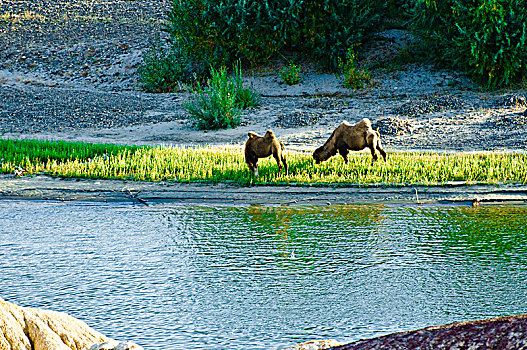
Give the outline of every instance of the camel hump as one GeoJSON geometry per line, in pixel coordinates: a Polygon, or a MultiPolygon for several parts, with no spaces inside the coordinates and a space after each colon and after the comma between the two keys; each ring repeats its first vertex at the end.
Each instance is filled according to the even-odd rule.
{"type": "Polygon", "coordinates": [[[370,119],[366,118],[364,118],[358,123],[360,123],[364,125],[369,128],[371,128],[371,123],[370,119]]]}
{"type": "Polygon", "coordinates": [[[274,137],[274,134],[272,130],[267,130],[265,136],[263,137],[274,137]]]}
{"type": "Polygon", "coordinates": [[[254,138],[259,137],[259,135],[253,132],[248,132],[248,137],[250,138],[254,138]]]}

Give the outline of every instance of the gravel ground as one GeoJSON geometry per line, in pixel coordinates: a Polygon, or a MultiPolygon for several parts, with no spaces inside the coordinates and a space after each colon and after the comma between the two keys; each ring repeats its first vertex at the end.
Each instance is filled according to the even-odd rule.
{"type": "Polygon", "coordinates": [[[98,0],[94,1],[80,0],[59,1],[55,0],[2,0],[0,4],[0,70],[11,70],[30,75],[39,74],[50,75],[49,79],[64,82],[79,82],[88,83],[102,88],[129,89],[136,85],[135,69],[140,61],[140,53],[149,46],[152,39],[160,30],[170,5],[170,0],[135,1],[131,0],[98,0]]]}
{"type": "Polygon", "coordinates": [[[392,30],[382,33],[361,55],[361,59],[381,68],[372,71],[373,83],[365,90],[353,91],[343,88],[338,77],[314,71],[309,67],[302,67],[302,83],[294,86],[279,85],[278,67],[272,66],[245,78],[246,82],[262,93],[262,106],[244,112],[241,126],[235,129],[204,132],[193,127],[183,106],[190,100],[187,93],[165,94],[148,94],[141,91],[138,83],[137,68],[151,41],[159,35],[172,0],[68,0],[3,0],[0,4],[0,136],[4,138],[32,138],[132,144],[176,144],[181,145],[228,144],[242,147],[250,130],[260,133],[272,128],[288,149],[313,149],[320,145],[344,119],[353,123],[367,116],[379,130],[386,150],[444,150],[448,151],[503,150],[525,150],[527,143],[527,126],[524,113],[527,107],[527,92],[521,89],[492,92],[480,90],[463,75],[418,64],[402,66],[397,70],[382,69],[383,61],[393,57],[413,39],[408,33],[392,30]]]}
{"type": "MultiPolygon", "coordinates": [[[[74,128],[107,128],[140,125],[145,123],[144,111],[153,109],[159,106],[157,99],[141,94],[121,94],[103,91],[68,90],[59,88],[26,87],[22,89],[15,87],[5,86],[0,89],[0,128],[7,133],[30,133],[36,130],[51,132],[74,128]],[[9,103],[15,99],[19,103],[9,103]]],[[[157,123],[178,120],[178,115],[165,110],[165,113],[160,113],[149,116],[148,123],[157,123]]]]}

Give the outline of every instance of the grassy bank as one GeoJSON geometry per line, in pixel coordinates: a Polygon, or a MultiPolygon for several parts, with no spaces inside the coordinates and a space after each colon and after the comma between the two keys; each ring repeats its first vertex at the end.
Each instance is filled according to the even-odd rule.
{"type": "Polygon", "coordinates": [[[512,183],[527,184],[527,154],[507,153],[448,154],[403,152],[389,153],[387,162],[380,161],[371,166],[371,156],[364,154],[351,154],[349,164],[345,164],[339,155],[322,164],[315,165],[310,153],[288,152],[289,175],[278,176],[276,164],[272,158],[260,160],[259,169],[260,175],[256,180],[252,178],[245,163],[242,149],[215,148],[211,147],[192,148],[118,146],[114,145],[23,140],[0,140],[0,172],[8,174],[23,170],[25,174],[45,174],[55,176],[77,178],[142,180],[150,181],[169,180],[180,182],[228,182],[242,184],[335,184],[438,185],[453,181],[464,181],[475,184],[512,183]]]}

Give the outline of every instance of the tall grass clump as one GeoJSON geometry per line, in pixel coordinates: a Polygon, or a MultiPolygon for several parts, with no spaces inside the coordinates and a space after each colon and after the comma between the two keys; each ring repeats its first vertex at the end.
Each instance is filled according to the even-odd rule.
{"type": "Polygon", "coordinates": [[[243,79],[241,66],[241,62],[237,61],[234,65],[233,72],[231,79],[235,87],[236,101],[241,109],[247,109],[256,107],[260,105],[261,101],[261,95],[259,92],[255,91],[253,87],[249,88],[245,87],[243,83],[243,79]]]}
{"type": "Polygon", "coordinates": [[[422,185],[441,185],[458,180],[468,184],[527,183],[527,154],[522,153],[500,154],[488,153],[461,154],[411,153],[390,153],[387,162],[379,161],[371,165],[371,156],[363,154],[349,155],[349,165],[338,156],[316,166],[309,152],[286,152],[290,175],[278,174],[277,164],[271,156],[259,162],[259,177],[255,178],[246,166],[242,149],[205,147],[195,148],[163,147],[137,147],[59,142],[0,140],[0,172],[11,173],[22,167],[27,174],[46,174],[55,176],[81,178],[122,179],[148,181],[170,180],[180,182],[206,182],[211,183],[224,182],[240,184],[299,184],[332,186],[337,185],[378,185],[399,186],[422,185]]]}
{"type": "Polygon", "coordinates": [[[199,129],[210,130],[233,128],[239,126],[241,115],[241,110],[257,106],[260,102],[260,95],[251,89],[245,88],[243,84],[240,65],[236,64],[234,67],[234,75],[230,77],[225,66],[217,70],[211,67],[211,78],[209,79],[208,86],[204,88],[198,82],[196,92],[194,95],[194,101],[186,104],[187,111],[199,129]]]}
{"type": "Polygon", "coordinates": [[[498,88],[521,82],[527,78],[527,17],[526,4],[524,0],[480,0],[476,1],[454,0],[437,1],[429,0],[413,0],[412,12],[414,25],[423,32],[435,57],[439,62],[467,72],[476,80],[489,88],[498,88]]]}

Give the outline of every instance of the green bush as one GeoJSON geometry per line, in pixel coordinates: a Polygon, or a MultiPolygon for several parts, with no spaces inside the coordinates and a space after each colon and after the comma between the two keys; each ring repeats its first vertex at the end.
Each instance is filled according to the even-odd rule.
{"type": "Polygon", "coordinates": [[[293,85],[297,84],[301,82],[300,73],[300,67],[290,62],[287,66],[283,67],[281,71],[280,72],[280,77],[283,82],[288,85],[293,85]]]}
{"type": "Polygon", "coordinates": [[[231,79],[235,87],[236,102],[241,109],[246,109],[256,107],[260,105],[261,101],[261,94],[252,88],[247,88],[243,86],[243,83],[241,67],[241,63],[239,61],[235,63],[233,71],[233,76],[231,79]]]}
{"type": "Polygon", "coordinates": [[[379,27],[386,2],[379,0],[201,0],[174,0],[168,18],[168,22],[165,29],[170,35],[174,45],[179,45],[195,61],[215,67],[230,65],[239,59],[250,64],[265,62],[271,57],[285,48],[303,52],[330,68],[336,68],[338,57],[344,57],[347,49],[355,43],[360,42],[379,27]]]}
{"type": "Polygon", "coordinates": [[[524,80],[527,76],[527,13],[524,0],[446,0],[442,1],[424,0],[414,0],[414,5],[412,11],[415,25],[424,31],[424,37],[428,39],[438,60],[455,68],[465,70],[474,78],[490,88],[502,87],[524,80]]]}
{"type": "Polygon", "coordinates": [[[194,102],[186,104],[186,108],[198,128],[204,130],[214,130],[218,129],[235,128],[240,124],[241,110],[256,106],[260,103],[260,95],[251,89],[244,88],[243,86],[240,66],[237,63],[234,68],[234,76],[229,76],[225,67],[223,67],[218,70],[211,68],[211,77],[205,90],[198,82],[194,102]]]}
{"type": "Polygon", "coordinates": [[[343,76],[343,85],[348,88],[353,89],[359,89],[363,88],[365,82],[369,82],[371,80],[371,76],[368,71],[361,69],[357,68],[356,56],[357,56],[355,51],[353,48],[349,48],[346,55],[345,61],[339,60],[339,71],[343,76]]]}
{"type": "Polygon", "coordinates": [[[187,58],[185,54],[177,50],[174,46],[170,47],[164,47],[157,41],[152,44],[150,48],[143,57],[143,61],[138,68],[139,81],[143,90],[147,92],[172,92],[177,91],[180,83],[192,84],[194,79],[193,76],[191,63],[187,58]]]}
{"type": "Polygon", "coordinates": [[[338,59],[345,56],[348,48],[363,41],[371,34],[379,29],[386,10],[386,2],[377,0],[309,0],[303,2],[301,17],[304,19],[300,28],[302,33],[301,40],[302,49],[324,66],[334,70],[338,69],[338,59]]]}
{"type": "Polygon", "coordinates": [[[298,1],[280,0],[225,0],[221,1],[213,0],[174,0],[168,16],[168,22],[165,29],[171,36],[173,43],[181,46],[191,57],[195,61],[200,62],[208,66],[219,67],[223,65],[230,65],[239,59],[255,64],[265,61],[281,49],[287,41],[288,27],[295,24],[299,6],[298,1]]]}

